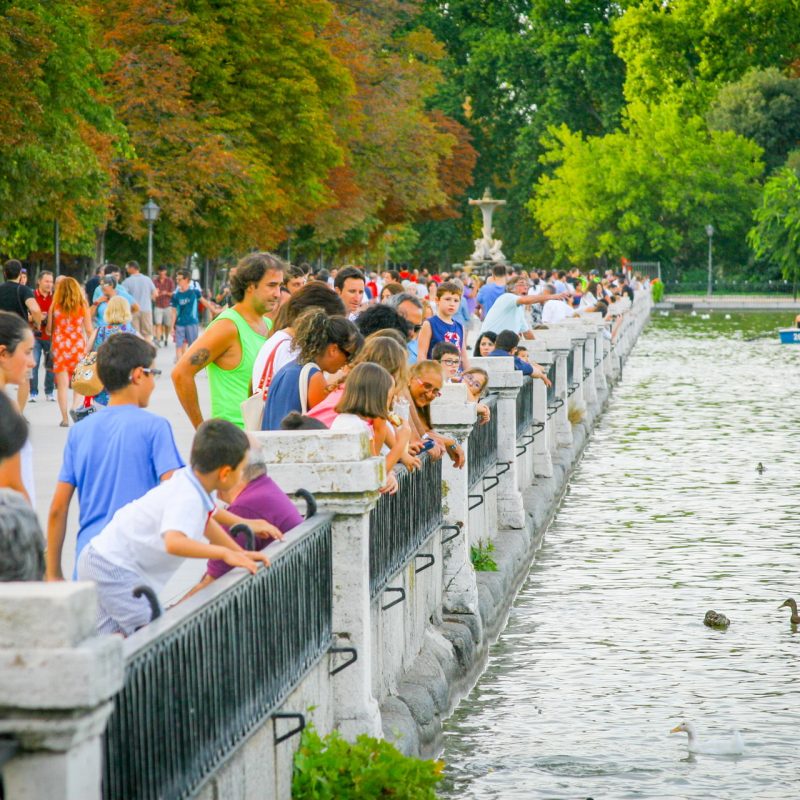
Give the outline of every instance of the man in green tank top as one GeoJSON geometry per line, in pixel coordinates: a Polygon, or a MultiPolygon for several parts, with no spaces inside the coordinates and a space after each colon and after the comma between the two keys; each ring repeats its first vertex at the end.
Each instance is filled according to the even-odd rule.
{"type": "Polygon", "coordinates": [[[196,429],[203,421],[194,376],[204,368],[208,369],[212,417],[224,419],[243,429],[244,425],[240,405],[251,395],[251,373],[257,354],[267,338],[270,324],[264,315],[273,310],[279,301],[284,270],[287,265],[279,258],[269,253],[261,252],[248,255],[240,261],[231,280],[231,292],[235,304],[220,314],[180,359],[172,371],[172,378],[179,400],[196,429]]]}

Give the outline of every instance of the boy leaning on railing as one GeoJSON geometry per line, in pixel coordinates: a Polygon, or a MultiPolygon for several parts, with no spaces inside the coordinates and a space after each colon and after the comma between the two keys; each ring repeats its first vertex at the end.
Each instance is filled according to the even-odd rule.
{"type": "Polygon", "coordinates": [[[215,507],[215,492],[228,490],[240,483],[250,443],[243,431],[226,421],[214,419],[201,424],[195,435],[190,458],[191,466],[176,471],[172,477],[119,510],[104,529],[83,549],[78,564],[78,579],[95,581],[98,598],[97,633],[121,633],[127,636],[150,621],[151,609],[146,597],[133,597],[133,590],[144,584],[158,594],[182,564],[182,558],[220,559],[232,567],[243,567],[254,574],[259,562],[268,567],[269,561],[264,553],[245,551],[219,525],[248,524],[257,535],[282,537],[276,528],[262,520],[244,519],[215,507]]]}

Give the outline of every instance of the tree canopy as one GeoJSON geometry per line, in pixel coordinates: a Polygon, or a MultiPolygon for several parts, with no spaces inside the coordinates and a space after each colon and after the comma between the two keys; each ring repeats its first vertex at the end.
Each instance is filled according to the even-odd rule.
{"type": "Polygon", "coordinates": [[[305,260],[402,259],[440,268],[467,257],[479,227],[478,212],[467,204],[468,195],[488,186],[508,203],[495,222],[507,256],[528,266],[632,257],[656,258],[680,268],[701,257],[704,224],[715,224],[719,261],[728,269],[754,263],[746,235],[773,174],[800,161],[800,5],[794,0],[468,0],[63,0],[9,0],[0,13],[0,252],[17,256],[49,250],[54,222],[59,222],[65,251],[97,259],[139,256],[146,233],[140,207],[151,197],[163,210],[155,229],[157,254],[164,260],[231,257],[253,248],[279,248],[292,239],[292,253],[305,260]]]}

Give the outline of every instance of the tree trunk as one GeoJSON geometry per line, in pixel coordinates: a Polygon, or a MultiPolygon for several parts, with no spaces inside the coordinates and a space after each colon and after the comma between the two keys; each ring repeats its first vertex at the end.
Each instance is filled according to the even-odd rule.
{"type": "Polygon", "coordinates": [[[101,228],[97,228],[95,232],[96,241],[95,244],[95,254],[93,267],[95,268],[103,265],[105,261],[105,237],[107,228],[104,226],[101,228]]]}

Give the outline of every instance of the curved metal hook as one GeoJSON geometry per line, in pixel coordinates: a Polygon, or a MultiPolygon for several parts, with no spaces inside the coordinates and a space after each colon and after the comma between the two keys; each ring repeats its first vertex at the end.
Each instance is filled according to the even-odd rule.
{"type": "Polygon", "coordinates": [[[232,537],[235,538],[240,535],[244,535],[245,537],[246,550],[251,551],[255,550],[256,544],[256,538],[254,533],[250,527],[242,522],[231,527],[229,532],[232,537]]]}
{"type": "Polygon", "coordinates": [[[161,616],[163,612],[159,601],[156,594],[150,586],[142,585],[135,588],[132,593],[133,597],[138,599],[143,596],[145,596],[149,603],[151,610],[151,622],[155,620],[161,616]]]}
{"type": "Polygon", "coordinates": [[[306,503],[306,513],[305,518],[308,519],[317,513],[317,504],[314,495],[306,489],[298,489],[295,493],[295,497],[304,499],[306,503]]]}

